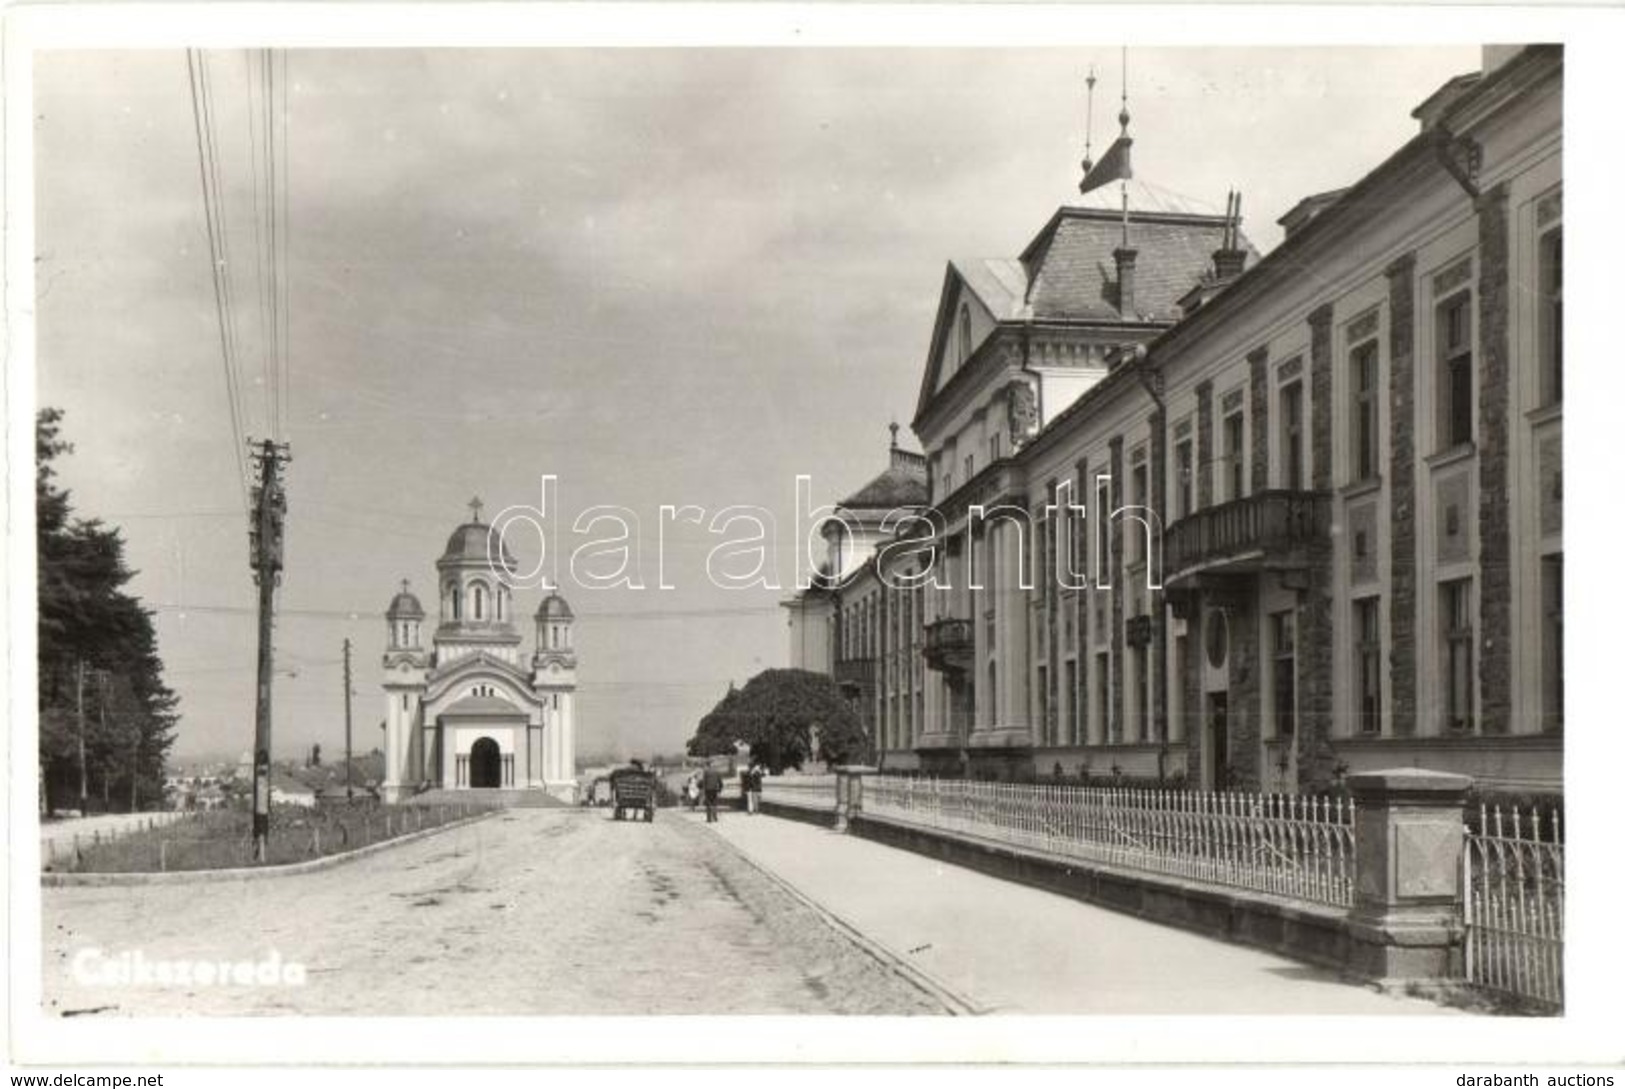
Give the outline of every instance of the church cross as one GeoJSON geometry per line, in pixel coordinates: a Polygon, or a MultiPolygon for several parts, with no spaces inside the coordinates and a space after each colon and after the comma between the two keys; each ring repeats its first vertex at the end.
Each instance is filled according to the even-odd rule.
{"type": "Polygon", "coordinates": [[[473,523],[480,523],[481,519],[481,513],[483,509],[483,502],[476,496],[470,501],[468,505],[471,511],[473,523]]]}

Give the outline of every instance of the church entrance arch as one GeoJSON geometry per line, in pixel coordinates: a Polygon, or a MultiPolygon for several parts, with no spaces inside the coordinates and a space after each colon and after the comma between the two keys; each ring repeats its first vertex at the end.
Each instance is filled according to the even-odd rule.
{"type": "Polygon", "coordinates": [[[486,736],[475,741],[470,751],[469,764],[469,786],[473,788],[499,788],[502,784],[502,761],[500,749],[496,741],[486,736]]]}

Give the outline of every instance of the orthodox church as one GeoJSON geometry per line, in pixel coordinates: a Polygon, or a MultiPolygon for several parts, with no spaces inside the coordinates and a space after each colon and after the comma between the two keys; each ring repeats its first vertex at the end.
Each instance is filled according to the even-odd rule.
{"type": "Polygon", "coordinates": [[[556,589],[548,591],[534,616],[535,650],[525,659],[510,586],[494,569],[519,570],[505,544],[497,557],[477,499],[470,503],[471,519],[453,530],[437,563],[440,617],[428,650],[421,643],[425,609],[405,581],[387,609],[388,643],[383,657],[386,737],[385,800],[394,803],[426,789],[541,791],[566,802],[575,803],[575,658],[572,610],[556,589]]]}

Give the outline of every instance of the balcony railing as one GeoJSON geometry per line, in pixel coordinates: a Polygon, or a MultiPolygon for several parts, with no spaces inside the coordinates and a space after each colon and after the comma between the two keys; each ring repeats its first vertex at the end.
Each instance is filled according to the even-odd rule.
{"type": "Polygon", "coordinates": [[[1217,568],[1239,572],[1305,564],[1305,550],[1314,540],[1326,537],[1329,526],[1329,502],[1325,493],[1293,490],[1271,490],[1194,512],[1170,525],[1164,541],[1165,585],[1202,571],[1217,568]]]}
{"type": "Polygon", "coordinates": [[[960,618],[945,618],[926,624],[924,654],[927,664],[934,670],[959,672],[970,668],[974,660],[974,633],[971,620],[960,618]]]}

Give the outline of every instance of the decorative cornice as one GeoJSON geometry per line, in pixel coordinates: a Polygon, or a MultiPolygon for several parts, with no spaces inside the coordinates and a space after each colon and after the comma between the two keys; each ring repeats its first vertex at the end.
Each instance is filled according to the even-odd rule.
{"type": "Polygon", "coordinates": [[[1390,280],[1403,277],[1407,278],[1413,275],[1416,262],[1416,255],[1414,251],[1410,251],[1403,254],[1391,262],[1384,270],[1384,275],[1390,280]]]}

